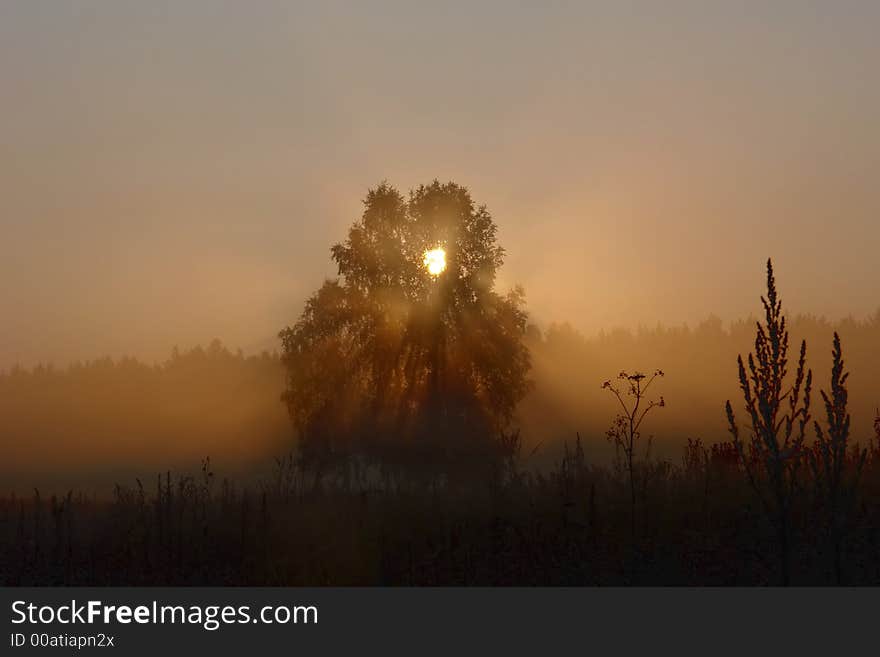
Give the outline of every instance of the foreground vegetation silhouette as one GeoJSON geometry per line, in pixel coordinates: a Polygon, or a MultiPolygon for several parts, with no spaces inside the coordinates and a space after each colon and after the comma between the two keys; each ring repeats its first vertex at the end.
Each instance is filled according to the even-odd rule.
{"type": "MultiPolygon", "coordinates": [[[[332,253],[340,274],[309,299],[299,322],[282,332],[283,355],[246,358],[219,345],[174,355],[167,364],[151,368],[133,361],[92,363],[67,370],[14,371],[0,376],[0,399],[19,430],[41,435],[33,419],[18,410],[22,400],[47,400],[47,389],[79,410],[80,382],[97,380],[121,402],[139,407],[144,424],[155,422],[157,393],[210,378],[216,389],[206,398],[220,432],[239,419],[233,441],[246,426],[232,409],[244,390],[278,404],[280,389],[298,437],[295,447],[257,482],[219,477],[206,457],[197,476],[163,474],[116,485],[110,500],[83,493],[10,495],[0,500],[0,585],[166,584],[335,585],[880,584],[880,410],[862,441],[854,433],[842,335],[826,331],[832,346],[830,374],[821,380],[822,418],[810,415],[814,381],[802,340],[795,367],[789,372],[790,323],[784,313],[769,261],[763,320],[752,324],[752,353],[723,367],[742,402],[715,400],[713,414],[728,425],[730,440],[705,424],[714,444],[690,436],[674,458],[669,438],[662,455],[654,448],[654,428],[676,405],[675,381],[712,367],[700,345],[737,344],[745,324],[727,334],[711,323],[699,329],[700,337],[673,331],[601,338],[595,350],[607,355],[610,342],[623,340],[613,357],[668,359],[680,367],[647,375],[629,368],[599,387],[598,376],[582,389],[572,377],[563,382],[578,395],[600,389],[619,405],[598,418],[613,453],[610,461],[589,455],[596,441],[583,441],[576,424],[552,465],[526,465],[542,444],[523,445],[514,419],[525,405],[545,424],[550,373],[577,367],[588,344],[564,325],[542,333],[527,325],[521,289],[502,297],[493,287],[503,256],[491,217],[461,186],[434,182],[405,197],[385,183],[368,194],[363,215],[332,253]],[[536,390],[527,396],[531,363],[536,390]]],[[[873,361],[879,322],[841,326],[873,361]]],[[[800,319],[821,334],[829,327],[818,321],[800,319]]],[[[170,395],[183,410],[188,400],[170,395]]]]}

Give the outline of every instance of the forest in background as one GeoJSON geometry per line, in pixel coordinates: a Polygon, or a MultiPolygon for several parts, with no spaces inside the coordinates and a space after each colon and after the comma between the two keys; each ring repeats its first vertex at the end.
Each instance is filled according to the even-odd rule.
{"type": "Polygon", "coordinates": [[[116,481],[126,481],[169,468],[197,470],[200,460],[210,455],[232,474],[244,473],[290,447],[291,433],[288,415],[280,399],[285,379],[276,353],[250,356],[228,350],[216,339],[207,346],[180,351],[175,348],[165,363],[150,365],[133,358],[105,358],[60,368],[42,365],[31,369],[15,368],[0,375],[0,440],[5,456],[1,467],[5,486],[23,490],[65,491],[71,488],[107,495],[116,481]]]}
{"type": "MultiPolygon", "coordinates": [[[[153,365],[131,358],[98,360],[61,367],[14,368],[0,374],[0,440],[4,454],[0,471],[6,494],[40,489],[45,493],[76,489],[107,496],[116,482],[154,476],[158,471],[196,472],[206,456],[227,476],[254,477],[269,475],[277,459],[296,449],[295,433],[281,398],[285,383],[284,369],[277,352],[248,355],[227,349],[217,339],[207,346],[173,352],[167,361],[153,365]]],[[[623,369],[663,368],[666,375],[659,385],[667,406],[651,420],[655,456],[677,462],[688,439],[700,438],[706,444],[729,440],[723,400],[739,398],[735,357],[753,348],[755,320],[741,320],[726,326],[714,316],[695,327],[663,327],[611,331],[587,338],[567,324],[553,324],[543,331],[531,324],[524,339],[531,353],[533,387],[518,407],[515,425],[522,429],[521,467],[547,469],[559,462],[564,442],[572,443],[579,432],[587,459],[605,465],[613,453],[604,435],[617,409],[600,385],[623,369]]],[[[793,343],[806,339],[817,388],[826,388],[831,364],[831,335],[837,330],[845,346],[850,378],[850,410],[853,417],[852,440],[865,444],[871,437],[874,412],[880,401],[880,348],[880,312],[865,320],[846,319],[836,322],[809,316],[796,316],[790,326],[793,343]]]]}

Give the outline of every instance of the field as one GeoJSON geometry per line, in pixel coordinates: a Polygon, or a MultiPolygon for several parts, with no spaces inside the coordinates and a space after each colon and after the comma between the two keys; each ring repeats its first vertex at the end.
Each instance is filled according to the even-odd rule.
{"type": "MultiPolygon", "coordinates": [[[[728,444],[713,449],[691,442],[678,463],[657,462],[645,469],[638,494],[635,537],[631,535],[627,485],[624,470],[588,465],[578,444],[570,445],[556,468],[544,475],[513,471],[479,487],[344,487],[340,481],[315,489],[289,458],[278,462],[275,480],[244,490],[212,473],[209,462],[197,477],[174,478],[167,474],[135,487],[116,487],[113,500],[96,500],[81,496],[5,498],[0,505],[0,582],[4,585],[574,585],[758,585],[778,583],[777,545],[772,525],[765,520],[728,444]]],[[[864,465],[859,501],[847,526],[842,583],[880,585],[880,457],[877,442],[864,465]]],[[[819,521],[823,501],[813,497],[808,479],[794,515],[793,584],[837,584],[829,543],[819,521]]]]}

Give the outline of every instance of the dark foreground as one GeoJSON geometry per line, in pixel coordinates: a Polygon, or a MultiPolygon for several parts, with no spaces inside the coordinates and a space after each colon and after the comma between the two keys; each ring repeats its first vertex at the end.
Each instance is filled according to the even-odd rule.
{"type": "MultiPolygon", "coordinates": [[[[570,449],[554,471],[544,475],[519,473],[500,480],[454,485],[401,483],[393,480],[367,488],[324,481],[320,489],[293,467],[279,466],[277,480],[245,491],[205,470],[197,478],[161,476],[147,486],[117,487],[112,501],[98,501],[71,494],[63,498],[7,498],[0,502],[0,585],[726,585],[764,585],[780,583],[778,534],[761,509],[737,460],[723,445],[710,451],[692,443],[679,464],[659,462],[644,467],[638,482],[634,537],[630,493],[625,471],[588,465],[578,447],[570,449]]],[[[874,448],[863,470],[857,499],[845,521],[836,569],[834,550],[823,522],[822,502],[806,477],[792,516],[791,583],[797,585],[829,584],[880,585],[880,457],[874,448]]]]}

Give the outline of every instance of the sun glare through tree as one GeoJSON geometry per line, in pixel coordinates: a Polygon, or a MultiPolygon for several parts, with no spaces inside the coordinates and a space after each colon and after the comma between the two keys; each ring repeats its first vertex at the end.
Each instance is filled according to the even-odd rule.
{"type": "Polygon", "coordinates": [[[423,262],[430,275],[437,277],[445,271],[447,266],[446,257],[446,251],[441,247],[439,247],[425,251],[423,262]]]}

